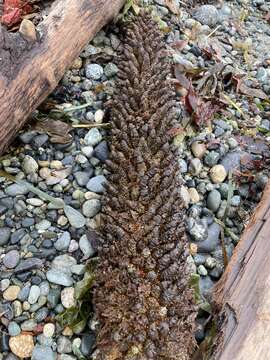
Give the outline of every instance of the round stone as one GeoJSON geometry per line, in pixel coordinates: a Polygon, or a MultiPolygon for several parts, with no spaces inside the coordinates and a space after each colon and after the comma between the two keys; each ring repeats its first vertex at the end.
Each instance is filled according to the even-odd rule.
{"type": "Polygon", "coordinates": [[[73,283],[73,281],[70,275],[63,272],[63,271],[56,269],[52,269],[48,271],[46,275],[49,282],[60,285],[65,286],[71,286],[73,283]]]}
{"type": "Polygon", "coordinates": [[[3,264],[4,264],[6,268],[11,269],[15,268],[18,263],[20,259],[20,255],[18,251],[16,250],[11,250],[4,256],[3,260],[3,264]]]}
{"type": "Polygon", "coordinates": [[[38,170],[38,164],[35,159],[28,155],[27,154],[24,158],[22,165],[22,167],[23,171],[27,174],[31,174],[37,172],[38,170]]]}
{"type": "Polygon", "coordinates": [[[102,136],[97,128],[93,128],[88,131],[89,132],[85,135],[84,140],[85,144],[90,146],[94,146],[98,144],[102,139],[102,136]]]}
{"type": "Polygon", "coordinates": [[[43,329],[43,333],[45,337],[50,338],[54,336],[55,330],[55,325],[52,323],[48,323],[44,325],[43,329]]]}
{"type": "Polygon", "coordinates": [[[5,290],[3,294],[3,298],[8,301],[12,301],[16,300],[17,297],[20,291],[20,287],[16,285],[11,285],[5,290]]]}
{"type": "Polygon", "coordinates": [[[54,245],[55,247],[58,251],[62,251],[68,249],[71,239],[70,233],[67,231],[65,231],[55,243],[54,245]]]}
{"type": "Polygon", "coordinates": [[[215,189],[208,194],[207,201],[207,206],[211,211],[216,212],[218,209],[220,205],[221,201],[221,195],[219,191],[215,189]]]}
{"type": "Polygon", "coordinates": [[[92,200],[88,200],[83,204],[82,209],[83,214],[87,217],[90,218],[94,217],[100,210],[101,208],[101,204],[100,200],[96,199],[90,199],[92,200]]]}
{"type": "Polygon", "coordinates": [[[87,65],[85,70],[85,74],[88,79],[97,80],[101,79],[101,78],[103,74],[103,68],[98,64],[90,64],[88,65],[87,65]]]}
{"type": "Polygon", "coordinates": [[[212,167],[210,171],[210,176],[211,180],[215,183],[222,183],[225,179],[227,175],[227,173],[223,165],[219,164],[212,167]]]}
{"type": "Polygon", "coordinates": [[[199,7],[198,7],[195,12],[193,16],[194,18],[202,24],[205,25],[212,26],[216,25],[219,20],[219,15],[218,11],[215,6],[211,5],[203,5],[199,7]]]}
{"type": "Polygon", "coordinates": [[[109,63],[105,66],[104,71],[104,72],[107,78],[110,78],[116,75],[118,71],[118,67],[113,63],[109,63]]]}
{"type": "Polygon", "coordinates": [[[210,151],[205,157],[204,159],[204,163],[208,166],[210,167],[216,165],[219,159],[220,159],[220,155],[219,153],[214,151],[210,151]]]}
{"type": "Polygon", "coordinates": [[[80,238],[79,242],[79,246],[85,257],[88,258],[94,255],[94,250],[89,240],[88,239],[87,235],[84,235],[80,238]]]}
{"type": "Polygon", "coordinates": [[[8,242],[10,238],[11,232],[10,228],[5,227],[1,227],[3,228],[0,228],[0,246],[6,245],[8,242]]]}
{"type": "Polygon", "coordinates": [[[200,201],[200,197],[196,189],[197,188],[189,188],[188,190],[191,202],[192,203],[194,204],[200,201]]]}
{"type": "Polygon", "coordinates": [[[189,206],[190,202],[191,201],[189,192],[187,187],[183,186],[181,186],[180,195],[186,208],[189,206]]]}
{"type": "Polygon", "coordinates": [[[104,111],[100,109],[96,111],[94,115],[94,119],[96,123],[102,123],[104,116],[104,111]]]}
{"type": "Polygon", "coordinates": [[[60,354],[67,353],[71,353],[72,351],[72,346],[71,342],[67,337],[61,336],[60,336],[57,341],[57,350],[60,354]]]}
{"type": "Polygon", "coordinates": [[[189,172],[193,175],[199,175],[200,171],[202,170],[202,166],[201,162],[199,158],[195,158],[191,160],[189,166],[189,172]]]}
{"type": "Polygon", "coordinates": [[[39,345],[38,344],[34,347],[31,360],[56,360],[57,356],[57,354],[56,353],[52,351],[51,347],[47,346],[39,345]]]}
{"type": "Polygon", "coordinates": [[[32,354],[34,346],[33,336],[29,334],[21,334],[19,335],[14,337],[10,337],[9,342],[10,349],[12,352],[14,354],[20,358],[24,359],[25,358],[30,358],[32,354]]]}
{"type": "Polygon", "coordinates": [[[199,265],[198,267],[198,271],[199,275],[203,276],[207,276],[208,273],[205,267],[203,266],[205,265],[199,265]]]}
{"type": "Polygon", "coordinates": [[[10,336],[15,336],[19,335],[21,331],[20,327],[15,321],[11,321],[8,326],[8,332],[10,336]]]}
{"type": "Polygon", "coordinates": [[[73,287],[70,287],[63,289],[61,293],[61,301],[62,305],[66,308],[71,308],[71,307],[76,305],[76,302],[74,296],[74,291],[75,291],[73,287]]]}
{"type": "Polygon", "coordinates": [[[103,193],[105,189],[104,186],[105,182],[106,184],[106,179],[104,175],[99,175],[94,177],[89,180],[86,186],[88,190],[97,193],[103,193]]]}
{"type": "Polygon", "coordinates": [[[200,141],[196,141],[192,143],[191,148],[193,155],[197,158],[201,159],[205,153],[206,152],[206,148],[205,144],[198,142],[200,141]]]}
{"type": "Polygon", "coordinates": [[[37,301],[40,295],[40,290],[39,286],[35,285],[32,285],[30,289],[29,295],[28,298],[28,302],[31,304],[35,304],[37,301]]]}

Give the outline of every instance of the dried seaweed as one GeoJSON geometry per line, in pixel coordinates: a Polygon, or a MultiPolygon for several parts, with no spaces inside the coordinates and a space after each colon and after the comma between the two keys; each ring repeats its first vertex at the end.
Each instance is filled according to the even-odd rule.
{"type": "Polygon", "coordinates": [[[119,72],[117,86],[111,105],[111,159],[106,163],[110,173],[103,208],[102,242],[99,251],[100,260],[97,268],[94,301],[96,316],[99,323],[97,346],[94,358],[101,360],[132,359],[132,360],[171,359],[189,360],[195,346],[195,341],[193,335],[196,312],[194,294],[189,285],[190,275],[186,266],[187,244],[184,227],[184,208],[180,195],[180,180],[177,162],[177,154],[172,144],[171,130],[174,126],[175,92],[171,85],[169,65],[162,61],[160,53],[164,48],[163,36],[149,14],[143,12],[127,27],[126,40],[122,47],[118,62],[119,72]]]}

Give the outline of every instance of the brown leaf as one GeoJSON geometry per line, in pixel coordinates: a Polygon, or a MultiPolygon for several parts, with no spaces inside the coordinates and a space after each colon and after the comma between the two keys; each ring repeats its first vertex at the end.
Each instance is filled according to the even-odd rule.
{"type": "Polygon", "coordinates": [[[270,10],[265,16],[265,20],[269,22],[270,22],[270,10]]]}
{"type": "Polygon", "coordinates": [[[189,89],[191,84],[190,81],[185,75],[182,71],[180,71],[179,67],[177,65],[174,67],[174,71],[175,77],[178,81],[178,84],[186,89],[189,89]]]}
{"type": "Polygon", "coordinates": [[[194,113],[193,118],[196,125],[200,126],[209,124],[210,122],[213,118],[216,112],[218,112],[220,109],[220,105],[218,104],[216,104],[211,101],[206,101],[208,102],[201,102],[197,108],[197,111],[194,113]]]}
{"type": "Polygon", "coordinates": [[[240,81],[238,84],[238,90],[243,94],[251,97],[255,97],[260,99],[267,100],[268,98],[268,96],[260,89],[256,89],[248,87],[245,83],[240,81]]]}
{"type": "Polygon", "coordinates": [[[185,98],[185,105],[187,109],[187,110],[190,114],[194,113],[197,109],[200,102],[200,99],[198,95],[194,90],[192,84],[191,84],[189,88],[188,92],[185,98]]]}
{"type": "Polygon", "coordinates": [[[68,133],[72,130],[72,126],[64,122],[59,120],[45,119],[46,120],[39,121],[35,126],[35,130],[40,131],[38,132],[46,133],[50,136],[50,140],[52,143],[65,144],[70,143],[72,140],[72,135],[68,133]]]}

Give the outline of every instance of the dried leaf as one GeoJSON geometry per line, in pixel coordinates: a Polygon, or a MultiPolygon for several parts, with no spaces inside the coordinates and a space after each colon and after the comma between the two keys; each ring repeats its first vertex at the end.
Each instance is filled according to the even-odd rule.
{"type": "Polygon", "coordinates": [[[268,97],[261,89],[257,89],[251,88],[244,84],[244,82],[239,82],[237,91],[238,90],[243,94],[251,97],[255,97],[260,99],[267,100],[268,98],[268,97]]]}
{"type": "Polygon", "coordinates": [[[200,99],[198,95],[194,90],[192,85],[190,85],[188,92],[188,93],[185,98],[185,104],[187,111],[191,114],[193,114],[197,109],[200,102],[200,99]]]}
{"type": "Polygon", "coordinates": [[[65,144],[72,142],[72,135],[68,133],[72,130],[72,126],[63,121],[48,119],[48,118],[41,121],[38,121],[34,128],[36,130],[40,132],[45,133],[49,136],[52,143],[65,144]]]}
{"type": "Polygon", "coordinates": [[[265,16],[265,20],[269,22],[270,22],[270,10],[265,16]]]}
{"type": "Polygon", "coordinates": [[[205,125],[209,125],[215,114],[217,112],[220,110],[220,105],[215,103],[211,101],[206,101],[208,102],[201,102],[197,108],[197,110],[193,115],[193,119],[196,125],[200,126],[205,125]]]}

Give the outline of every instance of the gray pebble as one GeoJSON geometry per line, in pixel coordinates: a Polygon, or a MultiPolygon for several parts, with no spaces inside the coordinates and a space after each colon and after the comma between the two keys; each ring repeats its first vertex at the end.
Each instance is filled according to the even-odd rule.
{"type": "Polygon", "coordinates": [[[85,144],[87,145],[94,146],[98,144],[102,139],[102,136],[97,128],[93,128],[88,131],[89,132],[85,135],[84,140],[85,144]]]}
{"type": "Polygon", "coordinates": [[[28,298],[30,290],[31,285],[30,283],[26,283],[21,289],[17,297],[17,299],[23,302],[24,300],[25,302],[27,298],[28,298]]]}
{"type": "Polygon", "coordinates": [[[29,191],[25,185],[19,184],[13,184],[6,187],[5,192],[8,195],[14,197],[20,195],[26,195],[29,191]]]}
{"type": "Polygon", "coordinates": [[[22,331],[33,331],[37,325],[37,322],[33,319],[29,319],[31,320],[27,320],[22,323],[21,326],[22,331]]]}
{"type": "Polygon", "coordinates": [[[35,319],[38,323],[44,321],[47,317],[49,315],[49,311],[47,307],[43,307],[39,309],[35,314],[35,319]]]}
{"type": "Polygon", "coordinates": [[[256,78],[263,83],[267,81],[268,77],[267,70],[263,67],[259,67],[257,71],[256,78]]]}
{"type": "Polygon", "coordinates": [[[87,237],[87,235],[84,235],[80,238],[79,242],[79,246],[85,257],[86,258],[88,258],[94,255],[94,249],[93,249],[91,244],[87,237]]]}
{"type": "Polygon", "coordinates": [[[55,352],[54,353],[50,347],[41,345],[35,345],[32,355],[31,360],[56,360],[57,356],[57,355],[55,352]]]}
{"type": "Polygon", "coordinates": [[[24,159],[22,163],[22,168],[25,173],[28,174],[34,173],[38,171],[38,164],[35,159],[28,155],[25,155],[24,159]]]}
{"type": "Polygon", "coordinates": [[[235,206],[236,207],[240,205],[241,201],[241,197],[238,195],[233,196],[231,199],[231,203],[230,201],[231,206],[235,206]]]}
{"type": "Polygon", "coordinates": [[[195,176],[199,174],[202,168],[202,165],[200,159],[196,158],[195,158],[191,160],[189,166],[189,170],[191,174],[195,175],[195,176]]]}
{"type": "Polygon", "coordinates": [[[211,211],[216,212],[218,209],[220,205],[221,201],[221,195],[219,191],[217,190],[213,190],[208,194],[207,201],[207,206],[211,211]]]}
{"type": "Polygon", "coordinates": [[[91,218],[95,216],[100,210],[101,208],[101,204],[100,200],[96,199],[89,199],[91,200],[87,200],[83,205],[82,210],[83,213],[86,217],[91,218]]]}
{"type": "Polygon", "coordinates": [[[48,140],[49,138],[47,134],[42,134],[35,136],[31,142],[32,144],[35,148],[39,148],[43,146],[48,140]]]}
{"type": "Polygon", "coordinates": [[[88,356],[91,354],[93,347],[95,343],[95,337],[93,333],[89,333],[91,334],[85,334],[83,335],[81,340],[82,340],[80,349],[83,355],[87,357],[88,356]]]}
{"type": "Polygon", "coordinates": [[[15,269],[15,273],[25,272],[36,268],[40,268],[43,266],[43,262],[42,260],[38,258],[33,257],[31,258],[30,258],[23,260],[19,263],[15,269]]]}
{"type": "Polygon", "coordinates": [[[106,178],[103,176],[105,175],[97,175],[89,180],[86,186],[88,190],[97,193],[103,193],[105,189],[104,186],[105,182],[106,184],[106,178]]]}
{"type": "Polygon", "coordinates": [[[213,26],[217,24],[219,20],[219,14],[217,9],[212,5],[202,5],[196,9],[194,14],[193,17],[202,24],[204,25],[213,26]]]}
{"type": "Polygon", "coordinates": [[[49,282],[60,285],[65,286],[70,286],[73,284],[73,280],[71,276],[57,269],[50,269],[46,274],[46,276],[49,282]]]}
{"type": "MultiPolygon", "coordinates": [[[[17,243],[25,236],[26,232],[24,229],[19,229],[17,230],[13,233],[11,235],[11,240],[10,238],[11,244],[15,244],[17,243]]],[[[1,240],[1,235],[0,238],[1,240]]],[[[1,228],[0,230],[1,232],[1,228]]]]}
{"type": "Polygon", "coordinates": [[[216,250],[215,249],[219,243],[220,239],[219,240],[220,234],[220,230],[221,232],[220,226],[216,223],[212,223],[208,228],[208,235],[205,241],[198,242],[198,252],[203,253],[208,253],[214,250],[216,250]]]}
{"type": "Polygon", "coordinates": [[[60,336],[57,341],[57,349],[58,353],[71,353],[72,351],[72,346],[71,342],[68,338],[64,336],[60,336]]]}
{"type": "Polygon", "coordinates": [[[85,74],[88,79],[97,80],[101,79],[101,78],[103,74],[103,67],[98,64],[90,64],[88,65],[87,65],[85,70],[85,74]]]}
{"type": "Polygon", "coordinates": [[[60,300],[61,293],[59,289],[50,289],[49,293],[47,297],[48,305],[49,308],[55,308],[58,303],[60,300]]]}
{"type": "Polygon", "coordinates": [[[58,251],[62,251],[68,249],[71,239],[70,233],[67,231],[66,230],[54,244],[55,247],[58,251]]]}
{"type": "Polygon", "coordinates": [[[16,322],[12,321],[8,324],[8,332],[10,336],[15,336],[19,335],[21,331],[20,327],[16,322]]]}
{"type": "Polygon", "coordinates": [[[10,228],[5,227],[1,227],[3,228],[0,228],[0,246],[6,245],[8,242],[10,238],[11,232],[10,228]]]}
{"type": "Polygon", "coordinates": [[[243,153],[237,151],[235,152],[230,152],[225,155],[221,162],[221,165],[223,165],[227,173],[231,170],[235,170],[239,168],[240,166],[240,160],[243,153]]]}
{"type": "Polygon", "coordinates": [[[15,268],[18,263],[20,259],[20,255],[18,251],[16,250],[11,250],[4,256],[3,260],[3,264],[4,264],[6,268],[11,269],[15,268]]]}
{"type": "Polygon", "coordinates": [[[200,219],[196,219],[190,218],[189,220],[188,227],[188,231],[191,236],[194,240],[199,242],[202,241],[207,238],[208,233],[207,228],[207,224],[206,226],[205,222],[200,219]]]}
{"type": "Polygon", "coordinates": [[[36,285],[32,285],[30,289],[30,290],[28,298],[28,302],[31,304],[35,304],[37,301],[40,295],[40,288],[36,285]]]}
{"type": "Polygon", "coordinates": [[[105,66],[104,70],[104,74],[105,74],[107,78],[110,78],[116,75],[118,71],[118,67],[113,63],[109,63],[105,66]]]}
{"type": "Polygon", "coordinates": [[[100,160],[100,161],[105,162],[105,160],[107,160],[109,156],[109,151],[107,143],[105,140],[103,140],[95,147],[94,152],[94,156],[100,160]]]}
{"type": "Polygon", "coordinates": [[[211,167],[217,164],[220,158],[220,157],[219,153],[214,151],[211,151],[207,154],[206,155],[204,159],[204,163],[210,167],[211,167]]]}
{"type": "Polygon", "coordinates": [[[93,173],[92,171],[92,174],[88,172],[79,171],[74,173],[74,176],[79,186],[85,187],[93,173]]]}

